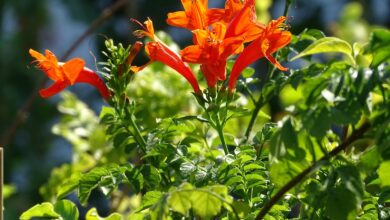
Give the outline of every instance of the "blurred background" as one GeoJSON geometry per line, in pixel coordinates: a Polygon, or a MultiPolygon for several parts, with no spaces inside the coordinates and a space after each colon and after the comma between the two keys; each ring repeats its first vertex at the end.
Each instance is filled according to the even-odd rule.
{"type": "MultiPolygon", "coordinates": [[[[0,0],[0,139],[0,144],[5,150],[5,181],[6,185],[5,219],[17,219],[21,213],[33,205],[43,201],[38,188],[47,181],[52,168],[71,160],[71,146],[64,140],[51,133],[51,128],[60,119],[56,105],[61,98],[57,96],[49,99],[35,98],[27,114],[22,115],[22,123],[16,129],[12,128],[15,118],[31,94],[36,93],[40,82],[46,76],[31,64],[32,59],[28,54],[29,47],[41,52],[48,48],[60,58],[99,15],[105,9],[114,4],[115,0],[36,0],[32,1],[18,0],[0,0]]],[[[289,22],[293,33],[298,34],[306,28],[314,28],[322,30],[328,35],[336,36],[351,42],[366,42],[370,31],[377,26],[390,27],[390,0],[292,0],[289,22]]],[[[167,12],[182,10],[180,0],[128,0],[126,5],[118,10],[88,37],[83,42],[77,49],[72,52],[71,57],[82,57],[90,68],[96,70],[96,60],[101,61],[101,52],[105,38],[111,38],[126,45],[136,40],[131,34],[134,29],[139,29],[138,25],[130,22],[128,18],[135,18],[143,22],[148,16],[153,20],[156,29],[166,31],[182,48],[191,41],[191,33],[172,27],[167,27],[165,21],[167,12]]],[[[264,23],[283,14],[285,0],[257,0],[258,18],[264,23]]],[[[98,113],[103,103],[96,91],[85,85],[76,85],[69,89],[98,113]]],[[[209,0],[209,7],[223,7],[224,0],[209,0]]],[[[135,61],[140,64],[147,60],[144,56],[135,61]]]]}

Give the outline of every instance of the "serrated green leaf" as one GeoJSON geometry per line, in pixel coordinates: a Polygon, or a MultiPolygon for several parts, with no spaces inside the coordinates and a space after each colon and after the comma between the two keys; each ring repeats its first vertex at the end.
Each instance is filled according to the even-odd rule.
{"type": "Polygon", "coordinates": [[[57,213],[54,210],[54,208],[52,204],[47,202],[40,204],[38,204],[34,206],[28,210],[22,213],[21,217],[20,215],[20,220],[29,220],[35,217],[38,217],[52,219],[57,219],[59,220],[61,216],[57,213]]]}
{"type": "Polygon", "coordinates": [[[63,198],[73,191],[78,187],[80,178],[81,178],[81,174],[79,173],[73,173],[72,176],[59,186],[57,190],[57,194],[56,195],[58,199],[62,199],[63,198]]]}
{"type": "Polygon", "coordinates": [[[87,213],[85,217],[86,220],[123,220],[122,216],[118,213],[114,213],[110,215],[109,216],[104,218],[105,217],[100,217],[100,216],[97,211],[96,208],[91,208],[87,213]]]}
{"type": "Polygon", "coordinates": [[[291,59],[291,61],[293,61],[304,56],[316,54],[321,53],[327,53],[331,52],[342,53],[346,55],[351,63],[354,65],[355,61],[352,55],[352,49],[351,45],[347,42],[341,39],[334,37],[325,37],[315,41],[304,50],[300,53],[291,59]]]}
{"type": "Polygon", "coordinates": [[[192,203],[192,207],[195,214],[202,218],[206,218],[206,219],[214,216],[218,214],[221,210],[222,204],[221,200],[212,195],[208,192],[200,191],[193,191],[192,194],[191,199],[192,203]]]}
{"type": "Polygon", "coordinates": [[[162,192],[158,191],[149,191],[143,196],[141,205],[137,210],[136,212],[138,212],[148,208],[152,206],[159,201],[164,194],[162,192]]]}
{"type": "Polygon", "coordinates": [[[79,212],[75,204],[72,202],[68,200],[61,200],[57,202],[56,202],[54,206],[54,211],[60,215],[61,216],[61,220],[78,220],[79,218],[79,212]]]}
{"type": "Polygon", "coordinates": [[[124,174],[127,169],[126,167],[121,167],[117,165],[107,165],[109,166],[97,167],[85,174],[80,178],[79,185],[79,197],[81,205],[86,205],[91,192],[94,188],[100,187],[103,193],[107,195],[113,191],[119,184],[128,180],[124,174]]]}
{"type": "Polygon", "coordinates": [[[174,191],[176,192],[171,193],[169,197],[168,198],[168,204],[171,208],[172,210],[182,214],[182,215],[187,216],[190,208],[191,208],[191,200],[192,192],[186,191],[174,191]]]}
{"type": "Polygon", "coordinates": [[[182,175],[187,176],[191,174],[196,170],[196,166],[193,163],[189,162],[185,162],[180,165],[180,170],[182,174],[182,175]]]}

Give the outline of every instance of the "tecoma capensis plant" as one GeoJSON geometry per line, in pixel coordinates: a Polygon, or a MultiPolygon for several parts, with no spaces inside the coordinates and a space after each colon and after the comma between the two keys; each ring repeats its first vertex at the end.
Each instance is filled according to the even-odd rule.
{"type": "Polygon", "coordinates": [[[208,8],[208,0],[180,0],[184,10],[168,13],[166,23],[174,27],[187,29],[192,35],[192,43],[180,50],[167,34],[154,30],[152,14],[144,23],[132,17],[128,24],[135,27],[134,36],[146,42],[136,41],[127,47],[110,39],[105,40],[104,61],[98,62],[99,70],[94,71],[85,67],[83,59],[77,57],[61,63],[49,49],[43,54],[31,49],[32,62],[55,83],[39,92],[44,99],[60,93],[63,97],[58,106],[63,118],[52,130],[72,143],[72,161],[54,169],[49,180],[40,190],[45,201],[24,212],[20,218],[79,219],[79,208],[88,207],[91,194],[96,194],[108,204],[109,210],[89,209],[84,219],[289,219],[387,219],[390,215],[389,201],[390,183],[390,77],[388,64],[390,56],[390,31],[386,29],[374,29],[368,42],[351,44],[337,37],[327,37],[319,30],[307,29],[297,34],[291,34],[288,13],[291,2],[287,0],[284,15],[265,23],[257,21],[256,0],[226,0],[224,8],[208,8]],[[87,83],[96,88],[105,102],[98,116],[74,95],[62,90],[76,83],[87,83]],[[135,65],[134,61],[140,53],[146,53],[149,60],[143,65],[135,65]],[[268,68],[257,68],[257,60],[268,61],[268,68]],[[315,54],[326,54],[320,63],[311,57],[315,54]],[[298,58],[302,61],[298,66],[289,64],[298,58]],[[280,100],[291,100],[288,105],[280,104],[280,100]],[[111,212],[108,217],[98,217],[103,213],[111,212]]]}

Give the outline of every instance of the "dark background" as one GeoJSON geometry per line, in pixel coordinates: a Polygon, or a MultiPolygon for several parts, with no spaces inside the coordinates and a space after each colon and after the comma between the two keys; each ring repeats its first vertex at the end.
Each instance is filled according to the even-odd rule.
{"type": "MultiPolygon", "coordinates": [[[[5,183],[16,187],[16,192],[5,201],[5,207],[6,219],[17,219],[21,213],[33,205],[42,202],[39,192],[39,187],[46,182],[52,168],[70,160],[71,154],[69,144],[51,133],[51,127],[58,119],[58,112],[55,107],[60,97],[54,97],[47,100],[38,97],[33,103],[23,122],[12,136],[8,136],[12,124],[18,112],[29,96],[36,91],[39,83],[45,76],[31,65],[32,58],[27,54],[30,47],[42,52],[48,48],[60,57],[103,10],[116,2],[111,0],[33,0],[1,0],[0,5],[0,131],[0,143],[5,149],[5,183]]],[[[305,28],[314,28],[323,30],[327,35],[337,36],[352,42],[359,41],[363,42],[367,40],[369,31],[376,26],[390,27],[390,1],[384,0],[354,0],[293,0],[289,19],[292,33],[297,34],[305,28]]],[[[104,37],[109,37],[126,45],[136,40],[131,34],[134,29],[138,28],[136,24],[130,22],[128,18],[135,18],[143,22],[148,16],[152,19],[157,30],[165,30],[183,47],[192,40],[190,34],[176,28],[165,26],[166,13],[182,9],[179,0],[129,0],[128,5],[120,10],[102,25],[79,46],[71,55],[84,58],[90,68],[95,69],[94,55],[99,60],[99,52],[103,47],[104,37]]],[[[76,85],[71,90],[98,112],[102,103],[97,93],[88,86],[76,85]]],[[[283,14],[284,0],[267,0],[273,4],[268,11],[273,19],[283,14]]],[[[223,7],[223,1],[209,0],[209,6],[214,7],[223,7]]],[[[141,63],[145,61],[145,57],[135,61],[141,63]]]]}

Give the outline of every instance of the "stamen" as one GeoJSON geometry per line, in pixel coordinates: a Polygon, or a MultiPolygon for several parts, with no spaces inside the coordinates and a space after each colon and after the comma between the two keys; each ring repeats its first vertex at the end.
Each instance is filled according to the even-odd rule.
{"type": "Polygon", "coordinates": [[[137,19],[131,18],[130,17],[130,21],[135,23],[142,27],[144,30],[147,30],[145,26],[139,21],[137,19]]]}

